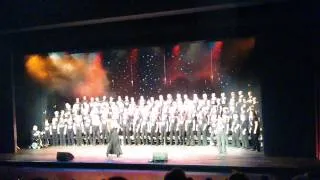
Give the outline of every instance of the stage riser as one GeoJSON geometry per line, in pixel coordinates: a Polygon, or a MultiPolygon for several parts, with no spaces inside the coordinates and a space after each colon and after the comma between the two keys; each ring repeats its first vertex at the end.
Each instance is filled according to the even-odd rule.
{"type": "MultiPolygon", "coordinates": [[[[204,143],[204,140],[201,140],[201,145],[207,144],[205,145],[216,145],[217,142],[215,136],[212,140],[209,136],[206,143],[204,143]]],[[[148,137],[147,140],[147,144],[157,144],[157,139],[155,138],[153,139],[153,143],[150,137],[148,137]]],[[[98,144],[102,142],[102,144],[107,144],[107,143],[106,139],[101,138],[100,141],[96,141],[96,144],[98,144]]],[[[138,144],[132,135],[130,138],[131,143],[134,144],[138,144]]],[[[120,141],[122,145],[124,145],[128,143],[124,143],[124,137],[122,136],[120,136],[120,141]]],[[[194,138],[194,145],[198,145],[199,143],[196,135],[194,138]]],[[[88,140],[85,138],[84,137],[81,143],[82,144],[88,144],[88,140]]],[[[228,137],[228,144],[231,145],[232,143],[232,137],[228,137]]],[[[166,139],[166,144],[169,145],[170,143],[170,139],[168,136],[166,139]]],[[[261,148],[263,148],[262,135],[259,139],[261,144],[261,148]]],[[[176,144],[176,139],[174,135],[172,141],[173,142],[172,145],[176,144]]],[[[160,138],[158,139],[160,144],[163,144],[163,140],[160,140],[160,138]]],[[[143,144],[143,137],[140,137],[141,144],[143,144]]],[[[177,144],[182,145],[180,141],[180,139],[177,143],[177,144]]],[[[249,142],[251,145],[251,137],[249,137],[249,142]]],[[[52,143],[50,138],[50,140],[49,145],[53,144],[52,143]]],[[[76,142],[76,138],[74,138],[75,144],[76,142]]],[[[184,144],[185,146],[186,142],[186,140],[184,144]]],[[[240,140],[242,139],[240,138],[239,138],[240,140]]]]}

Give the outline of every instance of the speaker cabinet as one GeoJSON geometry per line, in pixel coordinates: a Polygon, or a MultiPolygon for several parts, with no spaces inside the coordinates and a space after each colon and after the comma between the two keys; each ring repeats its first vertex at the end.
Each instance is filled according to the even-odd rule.
{"type": "Polygon", "coordinates": [[[74,157],[71,153],[67,152],[57,152],[57,157],[56,157],[58,161],[71,161],[75,158],[74,157]]]}
{"type": "Polygon", "coordinates": [[[167,162],[168,160],[168,153],[164,152],[155,152],[154,154],[153,152],[152,162],[159,162],[157,163],[161,162],[159,163],[163,162],[167,162]]]}

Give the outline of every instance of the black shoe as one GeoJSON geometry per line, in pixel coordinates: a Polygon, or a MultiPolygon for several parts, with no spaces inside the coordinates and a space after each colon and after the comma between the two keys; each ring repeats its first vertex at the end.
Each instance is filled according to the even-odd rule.
{"type": "Polygon", "coordinates": [[[117,157],[121,156],[119,155],[121,154],[117,154],[117,157]]]}

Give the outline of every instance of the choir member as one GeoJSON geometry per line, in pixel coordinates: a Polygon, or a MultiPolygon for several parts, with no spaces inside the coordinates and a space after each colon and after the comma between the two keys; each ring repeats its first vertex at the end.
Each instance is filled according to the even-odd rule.
{"type": "Polygon", "coordinates": [[[89,114],[90,110],[90,106],[88,102],[87,101],[83,101],[81,105],[81,110],[80,110],[82,115],[85,116],[89,114]]]}
{"type": "Polygon", "coordinates": [[[167,124],[168,114],[166,113],[161,113],[161,116],[159,124],[160,132],[160,142],[162,145],[166,145],[167,137],[167,124]]]}
{"type": "Polygon", "coordinates": [[[226,96],[224,92],[222,92],[220,97],[221,99],[221,103],[222,107],[226,107],[227,105],[227,100],[226,96]]]}
{"type": "Polygon", "coordinates": [[[58,126],[59,116],[59,112],[57,111],[54,112],[54,117],[52,119],[50,127],[50,135],[52,135],[52,144],[53,146],[57,146],[59,143],[58,126]]]}
{"type": "Polygon", "coordinates": [[[240,113],[241,129],[241,137],[240,135],[241,139],[242,147],[243,148],[247,149],[249,146],[248,134],[249,132],[249,123],[246,116],[245,112],[242,108],[242,111],[240,113]]]}
{"type": "Polygon", "coordinates": [[[248,91],[248,95],[247,102],[250,106],[253,102],[253,96],[251,91],[248,91]]]}
{"type": "Polygon", "coordinates": [[[197,145],[202,145],[202,140],[201,136],[203,132],[203,120],[204,116],[202,111],[198,111],[197,114],[196,118],[197,118],[196,130],[197,134],[197,145]]]}
{"type": "Polygon", "coordinates": [[[134,112],[132,125],[132,129],[134,141],[136,145],[140,145],[141,143],[140,133],[141,131],[141,123],[142,119],[146,119],[147,121],[148,115],[148,111],[145,110],[144,102],[141,102],[141,103],[138,110],[137,108],[134,112]]]}
{"type": "Polygon", "coordinates": [[[125,108],[128,108],[130,103],[129,98],[129,96],[125,96],[124,104],[125,108]]]}
{"type": "Polygon", "coordinates": [[[84,123],[84,130],[86,145],[92,145],[92,131],[91,120],[89,115],[87,115],[83,117],[84,123]]]}
{"type": "Polygon", "coordinates": [[[80,109],[81,106],[80,101],[80,99],[78,98],[76,98],[76,100],[72,107],[72,113],[75,114],[80,114],[81,107],[80,109]]]}
{"type": "Polygon", "coordinates": [[[207,101],[207,103],[203,108],[203,117],[202,122],[203,120],[202,125],[203,123],[202,136],[202,145],[206,146],[207,144],[207,140],[208,132],[207,134],[209,123],[209,113],[210,105],[210,101],[207,101]]]}
{"type": "Polygon", "coordinates": [[[140,112],[138,110],[136,114],[135,112],[134,118],[142,120],[141,121],[141,128],[140,128],[142,140],[143,145],[147,145],[148,143],[148,122],[149,124],[147,116],[142,116],[138,113],[140,112]]]}
{"type": "Polygon", "coordinates": [[[183,104],[178,103],[177,114],[177,131],[178,133],[176,135],[175,140],[176,138],[176,142],[175,144],[177,145],[179,141],[181,146],[182,145],[186,144],[185,143],[185,125],[186,113],[185,115],[183,104]]]}
{"type": "Polygon", "coordinates": [[[170,107],[165,106],[162,108],[165,109],[165,112],[164,111],[163,109],[163,114],[164,113],[169,113],[168,114],[169,122],[169,139],[170,137],[169,142],[170,143],[168,144],[173,145],[173,136],[175,136],[177,128],[176,113],[176,107],[173,103],[170,107]]]}
{"type": "MultiPolygon", "coordinates": [[[[150,137],[151,145],[157,144],[158,140],[157,130],[158,128],[157,129],[157,124],[159,116],[159,113],[157,108],[155,107],[153,108],[152,109],[150,114],[149,127],[150,133],[150,137]]],[[[146,109],[142,116],[144,117],[142,118],[148,118],[148,110],[146,109]]]]}
{"type": "Polygon", "coordinates": [[[116,104],[118,108],[119,115],[118,124],[121,125],[123,120],[124,105],[123,101],[122,100],[121,96],[118,96],[118,98],[116,104]]]}
{"type": "Polygon", "coordinates": [[[226,140],[225,135],[226,137],[225,121],[223,117],[222,116],[218,116],[216,131],[217,137],[217,144],[218,150],[220,154],[225,154],[226,152],[226,144],[228,144],[224,141],[226,140]]]}
{"type": "Polygon", "coordinates": [[[131,145],[130,133],[131,125],[129,113],[127,109],[125,109],[123,113],[122,131],[123,133],[123,142],[124,140],[123,144],[126,145],[131,145]]]}
{"type": "Polygon", "coordinates": [[[45,118],[44,132],[43,145],[48,146],[50,143],[51,138],[50,137],[50,125],[47,118],[46,120],[45,118]]]}
{"type": "Polygon", "coordinates": [[[109,112],[107,111],[102,111],[101,118],[101,140],[102,144],[106,144],[107,142],[108,137],[109,135],[108,124],[109,124],[108,122],[109,118],[108,116],[109,112]]]}
{"type": "Polygon", "coordinates": [[[66,140],[68,146],[76,144],[74,142],[75,127],[73,123],[72,118],[70,118],[65,121],[67,121],[66,130],[66,138],[67,136],[66,140]]]}
{"type": "Polygon", "coordinates": [[[260,132],[260,122],[258,117],[256,113],[257,112],[253,112],[253,126],[251,134],[252,138],[253,150],[256,151],[260,152],[260,144],[259,140],[260,132]]]}
{"type": "Polygon", "coordinates": [[[64,115],[64,110],[61,110],[59,120],[58,129],[59,139],[60,139],[59,143],[61,146],[65,146],[66,144],[66,138],[65,140],[66,132],[66,123],[64,115]]]}
{"type": "Polygon", "coordinates": [[[94,97],[91,97],[89,102],[90,112],[91,112],[93,108],[95,108],[96,105],[94,97]]]}
{"type": "Polygon", "coordinates": [[[210,137],[211,145],[214,145],[214,138],[216,134],[215,133],[216,128],[217,126],[218,114],[217,105],[213,105],[210,111],[210,137]]]}
{"type": "Polygon", "coordinates": [[[194,144],[193,126],[193,113],[192,111],[188,111],[187,113],[186,120],[185,125],[186,123],[186,141],[187,139],[186,145],[189,146],[193,146],[194,144]]]}
{"type": "Polygon", "coordinates": [[[172,95],[171,94],[167,94],[167,98],[166,103],[169,107],[172,103],[173,101],[172,95]]]}
{"type": "Polygon", "coordinates": [[[82,98],[82,103],[83,103],[87,102],[87,98],[88,97],[84,96],[82,98]]]}
{"type": "Polygon", "coordinates": [[[215,93],[212,93],[211,96],[211,103],[212,105],[216,104],[216,100],[217,98],[215,93]]]}
{"type": "Polygon", "coordinates": [[[78,114],[78,115],[75,116],[75,124],[74,128],[76,129],[74,129],[76,137],[76,143],[79,147],[80,146],[83,144],[82,137],[82,133],[84,133],[84,128],[82,116],[78,114]]]}
{"type": "Polygon", "coordinates": [[[99,116],[97,107],[95,107],[91,110],[90,114],[92,127],[92,141],[93,145],[96,145],[97,140],[99,144],[101,144],[100,139],[101,125],[100,116],[99,116]]]}
{"type": "Polygon", "coordinates": [[[232,133],[232,146],[235,147],[240,147],[240,140],[241,126],[241,122],[239,121],[239,117],[237,113],[235,113],[233,114],[232,123],[231,129],[232,133]]]}
{"type": "Polygon", "coordinates": [[[227,142],[229,142],[228,138],[231,133],[231,123],[230,118],[231,120],[228,107],[224,107],[223,109],[222,116],[223,120],[224,118],[225,126],[225,139],[226,145],[230,144],[227,142]]]}

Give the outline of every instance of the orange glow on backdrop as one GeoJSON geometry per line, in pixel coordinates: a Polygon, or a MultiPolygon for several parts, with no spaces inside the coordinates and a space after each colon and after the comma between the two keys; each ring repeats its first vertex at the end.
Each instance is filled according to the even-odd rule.
{"type": "Polygon", "coordinates": [[[79,97],[80,96],[89,96],[91,97],[98,96],[106,95],[109,82],[107,78],[107,73],[102,64],[102,55],[100,54],[96,56],[96,57],[90,65],[88,66],[84,76],[84,80],[80,83],[74,89],[74,94],[79,97]]]}
{"type": "Polygon", "coordinates": [[[28,56],[25,65],[27,72],[31,78],[50,90],[57,91],[62,95],[69,96],[97,96],[102,95],[106,93],[108,84],[108,80],[106,76],[106,70],[103,69],[102,64],[102,60],[101,55],[96,55],[95,59],[91,62],[88,61],[88,56],[76,58],[68,54],[64,54],[64,55],[56,57],[35,55],[28,56]]]}
{"type": "Polygon", "coordinates": [[[33,56],[29,56],[27,61],[26,62],[25,66],[29,75],[33,78],[39,81],[44,83],[48,81],[49,77],[49,73],[47,72],[48,66],[44,58],[38,55],[31,55],[33,56]]]}

